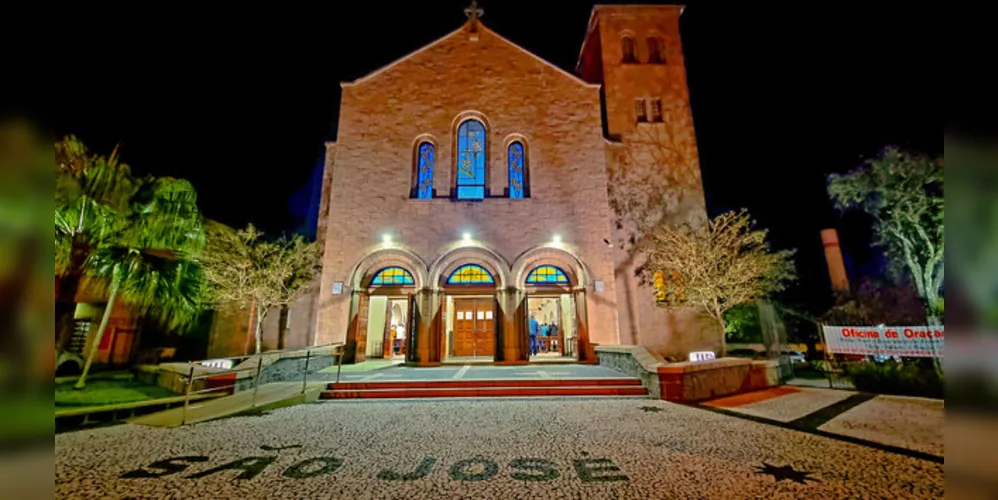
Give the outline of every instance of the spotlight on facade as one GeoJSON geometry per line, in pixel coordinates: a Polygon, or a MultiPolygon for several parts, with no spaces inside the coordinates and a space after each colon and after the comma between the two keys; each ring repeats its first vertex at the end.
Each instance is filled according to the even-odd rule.
{"type": "Polygon", "coordinates": [[[392,242],[392,238],[390,234],[384,234],[382,238],[383,243],[388,244],[389,244],[392,242]]]}
{"type": "Polygon", "coordinates": [[[471,240],[471,233],[469,232],[464,232],[462,236],[464,242],[470,242],[471,240]]]}
{"type": "Polygon", "coordinates": [[[559,235],[554,235],[552,241],[556,244],[561,244],[562,240],[561,236],[559,235]]]}

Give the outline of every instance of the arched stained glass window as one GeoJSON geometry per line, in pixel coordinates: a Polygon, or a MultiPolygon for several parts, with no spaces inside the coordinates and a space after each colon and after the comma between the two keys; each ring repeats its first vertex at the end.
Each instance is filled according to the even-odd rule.
{"type": "Polygon", "coordinates": [[[469,264],[460,267],[453,272],[447,280],[447,284],[495,284],[494,278],[487,270],[482,267],[477,265],[469,264]]]}
{"type": "Polygon", "coordinates": [[[479,200],[485,198],[486,172],[486,130],[484,124],[477,120],[472,119],[464,121],[459,127],[457,140],[456,195],[457,199],[474,199],[479,200]]]}
{"type": "Polygon", "coordinates": [[[526,282],[532,284],[569,284],[569,281],[565,273],[560,268],[552,266],[540,266],[531,271],[526,278],[526,282]]]}
{"type": "Polygon", "coordinates": [[[400,267],[388,267],[378,272],[372,281],[371,285],[375,286],[394,285],[414,285],[414,280],[411,274],[406,270],[400,267]]]}
{"type": "Polygon", "coordinates": [[[433,177],[435,161],[435,148],[433,144],[429,142],[423,142],[418,146],[417,157],[417,173],[416,198],[423,199],[428,199],[433,197],[433,177]]]}
{"type": "Polygon", "coordinates": [[[526,184],[526,170],[527,166],[524,147],[521,142],[517,141],[510,144],[508,150],[509,180],[509,198],[520,199],[525,198],[527,193],[526,184]]]}

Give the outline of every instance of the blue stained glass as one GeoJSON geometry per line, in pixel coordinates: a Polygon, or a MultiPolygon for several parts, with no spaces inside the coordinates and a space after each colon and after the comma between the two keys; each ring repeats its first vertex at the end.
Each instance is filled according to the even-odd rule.
{"type": "Polygon", "coordinates": [[[428,142],[424,142],[420,144],[418,151],[418,157],[417,198],[422,199],[428,199],[433,197],[433,173],[435,161],[435,150],[434,145],[428,142]]]}
{"type": "Polygon", "coordinates": [[[458,147],[456,189],[457,199],[483,199],[485,194],[485,160],[487,155],[486,146],[486,133],[484,125],[479,120],[467,120],[458,127],[458,147]]]}
{"type": "Polygon", "coordinates": [[[459,267],[448,277],[447,284],[495,284],[493,276],[485,269],[477,265],[470,264],[459,267]]]}
{"type": "Polygon", "coordinates": [[[508,154],[509,176],[509,198],[521,199],[525,197],[525,167],[524,150],[523,145],[519,142],[514,142],[509,145],[508,154]]]}
{"type": "Polygon", "coordinates": [[[411,274],[406,270],[400,267],[389,267],[384,269],[383,269],[376,274],[371,284],[375,286],[390,285],[414,285],[414,280],[411,274]]]}
{"type": "Polygon", "coordinates": [[[565,273],[559,268],[552,266],[541,266],[536,268],[528,274],[526,281],[527,283],[536,284],[569,284],[569,281],[565,273]]]}

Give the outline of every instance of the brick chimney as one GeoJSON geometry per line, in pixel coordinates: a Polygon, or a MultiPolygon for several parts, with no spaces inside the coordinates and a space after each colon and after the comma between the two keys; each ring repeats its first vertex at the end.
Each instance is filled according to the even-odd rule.
{"type": "Polygon", "coordinates": [[[828,266],[832,289],[836,292],[847,292],[850,290],[849,283],[844,264],[838,236],[836,229],[826,229],[821,231],[821,235],[824,247],[826,260],[828,266]]]}

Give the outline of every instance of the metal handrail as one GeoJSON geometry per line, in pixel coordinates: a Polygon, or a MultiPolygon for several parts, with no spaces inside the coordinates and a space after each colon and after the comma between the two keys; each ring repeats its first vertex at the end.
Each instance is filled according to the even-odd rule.
{"type": "MultiPolygon", "coordinates": [[[[221,390],[233,389],[238,386],[238,380],[234,380],[232,384],[228,385],[196,390],[192,390],[195,381],[224,375],[245,373],[253,368],[232,369],[213,371],[195,375],[195,370],[199,364],[191,361],[189,373],[186,377],[184,405],[182,414],[181,425],[186,425],[191,396],[221,390]]],[[[313,351],[335,347],[329,354],[337,356],[337,383],[339,381],[345,347],[345,343],[331,343],[309,347],[305,349],[305,363],[302,372],[302,382],[301,395],[307,391],[308,371],[313,351]]],[[[263,355],[282,351],[272,350],[259,353],[255,372],[252,376],[253,393],[251,401],[251,408],[256,408],[257,395],[260,384],[260,378],[263,368],[263,355]]],[[[213,358],[222,360],[227,359],[248,359],[251,355],[226,358],[213,358]]]]}
{"type": "MultiPolygon", "coordinates": [[[[203,361],[228,360],[244,360],[254,356],[289,351],[286,349],[271,349],[273,350],[261,351],[259,354],[255,353],[236,356],[213,358],[203,360],[199,360],[191,362],[193,364],[199,363],[203,361]]],[[[337,342],[333,343],[329,343],[312,346],[302,349],[294,349],[294,351],[300,351],[304,350],[308,351],[340,345],[345,345],[341,342],[337,342]]]]}

